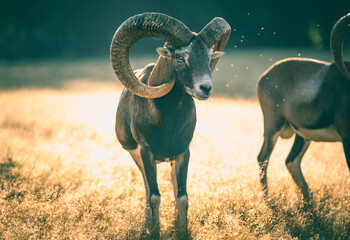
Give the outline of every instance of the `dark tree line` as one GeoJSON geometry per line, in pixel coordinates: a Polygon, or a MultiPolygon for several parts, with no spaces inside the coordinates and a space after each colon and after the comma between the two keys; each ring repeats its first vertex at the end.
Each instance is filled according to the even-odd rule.
{"type": "Polygon", "coordinates": [[[222,17],[231,24],[233,30],[227,49],[257,47],[308,47],[327,48],[329,44],[329,37],[333,24],[342,16],[350,11],[350,1],[313,1],[304,0],[284,1],[269,0],[239,1],[218,0],[214,1],[202,0],[176,0],[172,1],[156,0],[106,0],[96,1],[62,0],[58,1],[36,0],[31,1],[23,0],[0,0],[0,59],[14,60],[23,58],[60,57],[108,56],[110,41],[116,29],[124,20],[133,15],[144,12],[161,12],[177,18],[182,21],[194,31],[198,32],[215,16],[222,17]]]}

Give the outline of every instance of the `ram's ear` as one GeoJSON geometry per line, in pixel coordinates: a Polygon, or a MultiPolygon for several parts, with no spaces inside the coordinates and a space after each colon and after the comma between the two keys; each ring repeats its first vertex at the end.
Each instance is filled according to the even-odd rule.
{"type": "Polygon", "coordinates": [[[225,53],[226,52],[218,51],[214,51],[212,55],[212,59],[215,59],[220,57],[224,55],[225,53]]]}
{"type": "Polygon", "coordinates": [[[164,47],[160,47],[156,49],[158,53],[161,57],[171,59],[172,57],[172,53],[170,49],[164,47]]]}

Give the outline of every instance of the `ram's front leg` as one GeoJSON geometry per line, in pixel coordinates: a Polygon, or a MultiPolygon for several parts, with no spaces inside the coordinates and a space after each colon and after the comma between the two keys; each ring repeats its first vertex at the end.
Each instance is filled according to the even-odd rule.
{"type": "Polygon", "coordinates": [[[181,231],[187,231],[187,221],[188,201],[186,183],[187,185],[187,175],[190,153],[188,148],[184,153],[178,156],[172,164],[171,174],[174,191],[174,194],[176,202],[176,221],[177,225],[181,231]]]}
{"type": "Polygon", "coordinates": [[[159,232],[160,228],[159,214],[159,210],[161,199],[158,187],[157,180],[157,170],[156,165],[153,154],[146,148],[141,148],[141,155],[144,171],[145,178],[145,182],[147,182],[149,193],[146,197],[146,228],[155,232],[159,232]]]}

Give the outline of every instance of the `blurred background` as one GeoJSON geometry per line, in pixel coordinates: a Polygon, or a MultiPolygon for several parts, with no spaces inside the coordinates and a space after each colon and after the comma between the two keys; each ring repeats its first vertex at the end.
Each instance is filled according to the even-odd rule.
{"type": "MultiPolygon", "coordinates": [[[[329,38],[334,23],[341,17],[350,11],[350,2],[346,0],[339,1],[308,1],[304,0],[284,1],[269,0],[237,1],[218,0],[214,1],[200,0],[183,1],[143,0],[124,1],[118,0],[85,1],[71,0],[50,1],[38,0],[32,1],[16,0],[10,1],[0,0],[0,87],[6,89],[24,87],[50,87],[59,88],[69,81],[75,80],[94,81],[116,81],[109,62],[109,47],[113,34],[122,22],[133,15],[145,12],[161,12],[174,17],[185,23],[193,31],[198,32],[212,19],[217,16],[223,17],[232,27],[232,33],[226,49],[227,55],[220,60],[215,74],[214,95],[255,97],[255,84],[258,77],[268,66],[280,59],[288,57],[310,57],[330,61],[329,38]]],[[[142,39],[131,50],[133,68],[139,68],[157,59],[155,48],[164,44],[156,39],[142,39]]],[[[345,57],[349,45],[345,43],[345,57]]]]}

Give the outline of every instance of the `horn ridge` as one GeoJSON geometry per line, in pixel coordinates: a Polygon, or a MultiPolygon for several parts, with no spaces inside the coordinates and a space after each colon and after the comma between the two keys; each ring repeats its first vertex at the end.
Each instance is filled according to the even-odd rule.
{"type": "Polygon", "coordinates": [[[146,98],[157,98],[166,95],[172,88],[174,84],[174,80],[159,86],[149,86],[141,82],[135,75],[131,67],[129,59],[129,51],[133,44],[142,38],[147,37],[157,37],[165,41],[174,46],[179,46],[188,44],[191,41],[193,34],[188,27],[178,20],[165,14],[157,13],[144,13],[131,17],[122,23],[115,33],[112,40],[110,51],[110,56],[113,69],[118,78],[127,89],[138,96],[146,98]]]}
{"type": "MultiPolygon", "coordinates": [[[[215,51],[222,51],[225,47],[229,38],[231,32],[231,28],[229,24],[222,18],[218,17],[216,17],[203,28],[198,35],[202,38],[207,45],[215,51]]],[[[213,59],[210,63],[210,67],[211,71],[213,71],[218,61],[218,59],[213,59]]]]}
{"type": "Polygon", "coordinates": [[[330,45],[334,61],[339,70],[342,74],[344,76],[348,79],[350,80],[350,74],[348,70],[345,65],[343,57],[343,45],[345,37],[349,34],[350,30],[350,13],[348,13],[348,14],[339,19],[334,26],[331,33],[330,45]]]}

